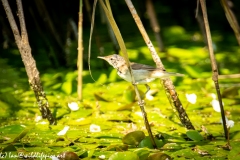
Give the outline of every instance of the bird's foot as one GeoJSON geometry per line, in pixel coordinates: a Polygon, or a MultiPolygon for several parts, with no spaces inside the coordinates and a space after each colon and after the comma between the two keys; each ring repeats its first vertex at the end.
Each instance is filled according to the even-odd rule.
{"type": "Polygon", "coordinates": [[[139,101],[141,102],[138,101],[138,105],[140,106],[144,106],[145,105],[145,101],[143,100],[139,101]]]}
{"type": "Polygon", "coordinates": [[[140,83],[136,82],[131,84],[135,86],[139,84],[140,83]]]}

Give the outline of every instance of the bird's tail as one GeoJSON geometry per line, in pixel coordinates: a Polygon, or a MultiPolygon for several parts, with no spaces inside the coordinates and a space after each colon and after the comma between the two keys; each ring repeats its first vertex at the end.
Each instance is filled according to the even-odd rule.
{"type": "Polygon", "coordinates": [[[152,72],[152,77],[157,78],[164,78],[172,76],[180,76],[181,77],[185,75],[183,74],[171,72],[166,72],[155,70],[157,71],[152,72]]]}

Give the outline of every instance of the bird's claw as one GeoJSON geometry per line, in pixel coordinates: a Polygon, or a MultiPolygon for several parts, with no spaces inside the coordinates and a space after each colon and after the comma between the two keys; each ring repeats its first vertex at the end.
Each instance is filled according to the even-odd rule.
{"type": "Polygon", "coordinates": [[[139,84],[136,82],[131,84],[135,86],[139,84]]]}
{"type": "Polygon", "coordinates": [[[138,102],[139,107],[140,106],[144,106],[145,105],[145,101],[144,100],[140,100],[142,101],[138,102]]]}

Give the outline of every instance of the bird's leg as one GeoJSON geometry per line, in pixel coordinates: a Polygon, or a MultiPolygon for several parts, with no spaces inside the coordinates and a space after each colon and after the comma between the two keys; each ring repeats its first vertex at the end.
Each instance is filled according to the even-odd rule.
{"type": "Polygon", "coordinates": [[[147,93],[150,89],[149,85],[145,84],[145,85],[147,89],[147,92],[146,90],[145,95],[147,94],[147,93]]]}
{"type": "Polygon", "coordinates": [[[144,100],[140,100],[142,101],[138,102],[139,107],[140,106],[144,106],[145,105],[145,101],[144,100]]]}
{"type": "MultiPolygon", "coordinates": [[[[141,100],[145,98],[143,97],[141,97],[139,93],[139,96],[141,99],[138,103],[139,106],[144,106],[145,103],[144,100],[141,100]]],[[[134,82],[136,83],[131,83],[136,87],[138,83],[139,82],[134,82]]],[[[149,85],[148,88],[150,89],[149,85]]],[[[148,90],[147,91],[148,93],[148,90]]]]}

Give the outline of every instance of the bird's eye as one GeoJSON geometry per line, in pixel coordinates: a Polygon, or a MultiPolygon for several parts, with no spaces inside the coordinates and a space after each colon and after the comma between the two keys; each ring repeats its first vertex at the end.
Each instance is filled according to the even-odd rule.
{"type": "Polygon", "coordinates": [[[114,58],[110,58],[111,62],[113,59],[114,58]]]}

